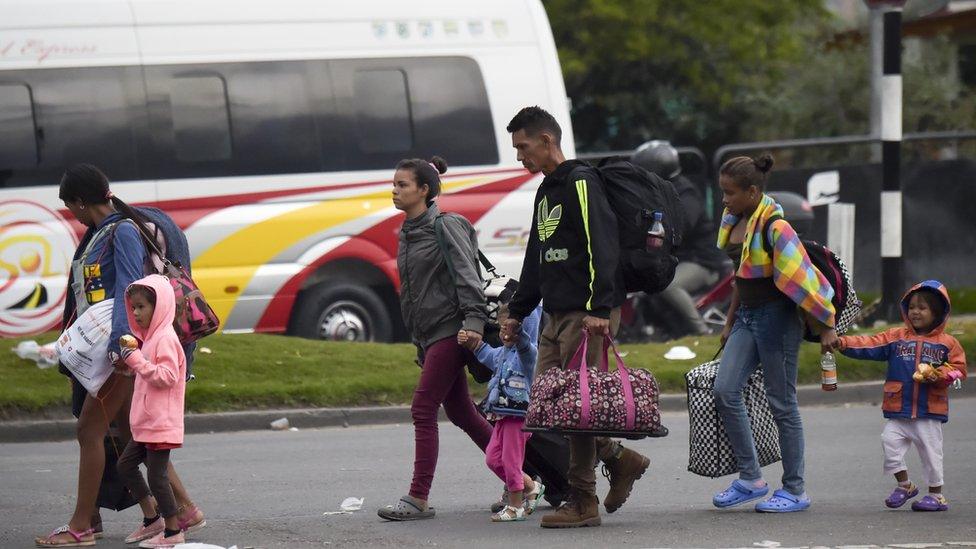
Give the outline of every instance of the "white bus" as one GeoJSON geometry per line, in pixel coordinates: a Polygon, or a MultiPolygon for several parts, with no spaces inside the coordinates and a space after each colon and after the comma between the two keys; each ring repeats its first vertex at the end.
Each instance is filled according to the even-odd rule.
{"type": "Polygon", "coordinates": [[[518,275],[531,216],[532,195],[539,182],[517,163],[505,125],[525,105],[540,105],[554,114],[564,129],[563,145],[568,157],[574,154],[567,99],[551,31],[540,0],[427,1],[363,0],[358,2],[225,0],[0,0],[0,337],[16,337],[56,328],[61,318],[69,261],[83,228],[68,217],[56,188],[65,167],[82,161],[100,166],[112,179],[114,192],[127,203],[160,206],[185,229],[191,247],[194,277],[220,317],[225,331],[286,333],[330,339],[389,341],[404,337],[397,301],[396,231],[403,219],[390,202],[392,170],[399,158],[441,155],[451,164],[440,207],[468,216],[478,230],[482,247],[502,272],[518,275]]]}

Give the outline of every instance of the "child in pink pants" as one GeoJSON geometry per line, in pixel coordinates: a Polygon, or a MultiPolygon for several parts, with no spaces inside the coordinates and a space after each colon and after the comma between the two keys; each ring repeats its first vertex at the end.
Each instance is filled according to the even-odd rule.
{"type": "MultiPolygon", "coordinates": [[[[505,483],[507,500],[505,506],[497,513],[492,515],[492,522],[521,521],[535,510],[545,491],[545,486],[524,474],[522,470],[525,453],[525,446],[531,434],[522,431],[529,398],[529,393],[537,356],[537,337],[541,311],[540,306],[523,321],[522,329],[517,341],[503,341],[503,347],[494,348],[482,342],[474,350],[477,360],[495,372],[488,385],[489,394],[485,404],[489,419],[495,422],[490,441],[486,449],[486,464],[505,483]]],[[[466,347],[469,341],[465,330],[460,330],[457,342],[466,347]]],[[[498,315],[501,321],[506,312],[503,305],[498,315]]]]}

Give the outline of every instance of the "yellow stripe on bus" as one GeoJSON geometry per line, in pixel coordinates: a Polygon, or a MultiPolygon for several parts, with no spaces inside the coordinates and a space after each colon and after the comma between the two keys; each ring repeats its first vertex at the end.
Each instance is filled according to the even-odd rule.
{"type": "MultiPolygon", "coordinates": [[[[378,200],[383,202],[383,206],[392,205],[390,188],[355,196],[317,201],[305,207],[241,228],[196,257],[194,261],[194,279],[223,324],[228,318],[241,293],[248,285],[260,266],[267,264],[284,250],[313,235],[363,216],[370,212],[362,208],[363,200],[378,200]],[[226,292],[230,288],[236,288],[236,292],[226,292]]],[[[451,191],[496,181],[498,177],[479,177],[443,183],[443,191],[451,191]]]]}

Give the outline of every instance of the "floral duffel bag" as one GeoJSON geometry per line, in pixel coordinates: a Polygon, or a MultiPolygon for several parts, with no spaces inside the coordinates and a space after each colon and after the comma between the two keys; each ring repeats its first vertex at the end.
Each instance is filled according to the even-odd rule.
{"type": "Polygon", "coordinates": [[[533,382],[525,424],[525,431],[553,431],[568,434],[582,434],[636,439],[638,438],[667,436],[668,430],[661,424],[658,383],[651,372],[645,369],[631,369],[626,367],[611,338],[607,335],[604,340],[602,357],[597,368],[591,368],[585,362],[589,337],[584,331],[580,346],[565,368],[552,368],[539,375],[533,382]],[[609,369],[608,354],[612,349],[617,368],[609,369]]]}

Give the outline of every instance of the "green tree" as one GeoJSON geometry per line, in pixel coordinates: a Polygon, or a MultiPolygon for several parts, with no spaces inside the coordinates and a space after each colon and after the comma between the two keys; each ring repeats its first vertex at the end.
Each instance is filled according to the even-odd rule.
{"type": "MultiPolygon", "coordinates": [[[[870,103],[869,46],[866,40],[832,43],[833,29],[825,29],[821,36],[812,40],[808,47],[810,53],[804,61],[788,68],[777,85],[752,91],[745,102],[742,133],[748,142],[824,136],[865,135],[870,132],[870,103]]],[[[946,35],[923,39],[905,39],[903,59],[903,132],[908,133],[976,128],[976,100],[973,89],[962,86],[956,74],[956,45],[946,35]]],[[[868,146],[838,146],[797,151],[796,163],[814,164],[867,161],[872,151],[868,146]]],[[[926,148],[945,146],[946,142],[905,142],[903,153],[907,157],[926,154],[926,148]]],[[[973,141],[961,143],[967,155],[972,155],[973,141]]]]}
{"type": "Polygon", "coordinates": [[[650,137],[664,137],[681,144],[696,144],[708,149],[743,138],[743,119],[750,113],[749,102],[761,96],[761,91],[777,86],[789,69],[806,60],[809,40],[830,17],[821,0],[667,0],[544,0],[558,49],[568,94],[574,103],[572,112],[577,146],[580,150],[600,150],[632,147],[650,137]]]}

